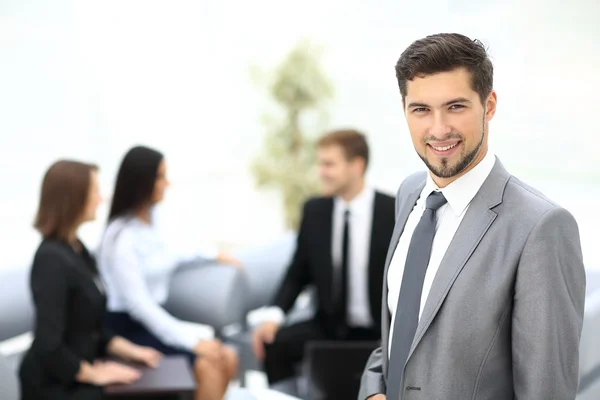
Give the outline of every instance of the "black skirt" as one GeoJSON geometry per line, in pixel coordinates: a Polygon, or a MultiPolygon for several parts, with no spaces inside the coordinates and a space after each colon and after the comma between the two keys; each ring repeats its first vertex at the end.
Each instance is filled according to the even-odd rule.
{"type": "Polygon", "coordinates": [[[107,312],[105,320],[105,326],[108,331],[129,340],[138,345],[151,347],[166,355],[182,355],[187,357],[192,367],[198,355],[182,349],[175,348],[164,343],[141,324],[135,320],[131,318],[129,314],[125,312],[107,312]]]}

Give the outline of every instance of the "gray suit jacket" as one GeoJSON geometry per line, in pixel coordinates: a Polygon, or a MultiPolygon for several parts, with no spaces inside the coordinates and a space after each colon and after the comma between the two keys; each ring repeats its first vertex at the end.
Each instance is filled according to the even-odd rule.
{"type": "MultiPolygon", "coordinates": [[[[442,261],[427,299],[405,367],[401,400],[553,400],[569,400],[575,398],[578,386],[579,342],[583,319],[585,291],[585,275],[577,223],[571,214],[513,176],[511,176],[497,159],[494,168],[472,201],[442,261]]],[[[387,304],[387,283],[383,285],[382,347],[373,352],[368,361],[362,379],[359,400],[378,393],[385,393],[386,385],[400,385],[401,376],[387,377],[390,316],[387,304]]],[[[396,224],[387,257],[386,273],[408,217],[425,185],[425,172],[408,177],[399,188],[396,204],[396,224]]]]}

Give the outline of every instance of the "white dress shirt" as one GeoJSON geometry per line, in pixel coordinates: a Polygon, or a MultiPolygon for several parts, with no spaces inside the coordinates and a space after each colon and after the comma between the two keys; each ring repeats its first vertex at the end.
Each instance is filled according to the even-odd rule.
{"type": "Polygon", "coordinates": [[[441,262],[471,202],[492,170],[495,163],[495,157],[492,153],[488,152],[481,162],[464,175],[460,177],[444,188],[440,190],[428,173],[425,185],[415,205],[408,218],[403,232],[400,238],[392,259],[387,276],[388,294],[387,302],[392,317],[389,336],[388,357],[391,351],[395,316],[405,264],[410,243],[413,233],[425,210],[426,198],[434,191],[441,191],[448,202],[436,211],[436,231],[432,246],[431,256],[427,269],[422,291],[419,314],[420,318],[435,277],[441,262]]]}
{"type": "Polygon", "coordinates": [[[369,277],[368,273],[374,199],[375,191],[370,188],[366,188],[348,203],[340,197],[335,197],[333,216],[332,249],[332,256],[333,266],[336,272],[336,276],[341,276],[344,218],[345,211],[349,210],[348,278],[348,288],[347,315],[349,327],[371,327],[373,323],[370,310],[368,283],[369,277]]]}
{"type": "Polygon", "coordinates": [[[177,267],[183,263],[197,259],[216,259],[217,249],[206,249],[200,252],[184,254],[172,250],[158,233],[155,227],[135,217],[124,217],[116,219],[109,224],[103,236],[98,255],[98,267],[105,284],[108,310],[115,312],[126,312],[167,345],[188,350],[192,350],[199,340],[214,338],[214,329],[210,326],[179,320],[168,313],[162,306],[166,302],[171,278],[177,267]]]}
{"type": "MultiPolygon", "coordinates": [[[[375,192],[374,188],[366,187],[354,198],[349,203],[340,197],[334,199],[332,239],[331,251],[333,266],[337,273],[341,273],[342,248],[344,221],[344,214],[347,209],[350,213],[349,222],[348,287],[347,315],[349,326],[354,327],[371,327],[373,323],[370,308],[369,293],[368,289],[370,248],[375,192]]],[[[250,312],[248,316],[249,325],[254,326],[267,321],[282,323],[286,316],[279,307],[266,307],[250,312]]]]}

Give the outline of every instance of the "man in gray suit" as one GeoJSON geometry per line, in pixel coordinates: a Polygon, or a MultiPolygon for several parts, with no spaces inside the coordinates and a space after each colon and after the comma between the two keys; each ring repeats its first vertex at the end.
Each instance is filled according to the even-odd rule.
{"type": "Polygon", "coordinates": [[[456,34],[437,34],[414,42],[402,54],[395,68],[406,117],[414,147],[430,172],[411,175],[400,185],[396,203],[396,224],[387,257],[383,296],[382,347],[373,352],[363,374],[359,399],[417,400],[567,400],[576,398],[578,383],[579,343],[584,311],[585,276],[577,224],[570,213],[508,173],[501,163],[488,149],[489,123],[496,111],[497,96],[493,89],[493,67],[481,42],[456,34]]]}

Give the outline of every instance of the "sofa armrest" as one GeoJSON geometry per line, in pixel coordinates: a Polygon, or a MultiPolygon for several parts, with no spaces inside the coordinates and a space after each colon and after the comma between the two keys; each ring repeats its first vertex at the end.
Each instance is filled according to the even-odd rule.
{"type": "Polygon", "coordinates": [[[16,400],[20,399],[20,387],[16,370],[12,367],[8,361],[4,356],[0,354],[0,398],[3,400],[16,400]]]}
{"type": "Polygon", "coordinates": [[[228,325],[242,322],[245,315],[246,284],[241,271],[233,267],[212,263],[180,268],[173,277],[170,288],[170,294],[165,308],[176,317],[185,320],[210,325],[218,332],[224,327],[228,325]]]}
{"type": "Polygon", "coordinates": [[[30,267],[22,267],[1,271],[0,276],[0,341],[2,341],[23,334],[32,330],[34,322],[34,309],[29,286],[29,279],[30,267]]]}

